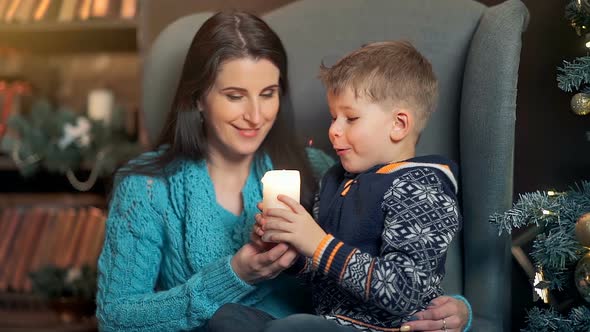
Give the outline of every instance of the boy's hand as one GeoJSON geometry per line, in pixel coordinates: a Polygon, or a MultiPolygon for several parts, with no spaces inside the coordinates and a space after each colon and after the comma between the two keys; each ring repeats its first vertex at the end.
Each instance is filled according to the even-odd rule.
{"type": "Polygon", "coordinates": [[[312,257],[316,249],[326,234],[309,213],[297,202],[291,198],[285,195],[279,195],[278,200],[286,204],[291,210],[281,209],[267,209],[262,216],[257,218],[257,225],[261,230],[255,232],[261,236],[264,241],[277,242],[285,242],[290,244],[299,252],[307,257],[312,257]]]}

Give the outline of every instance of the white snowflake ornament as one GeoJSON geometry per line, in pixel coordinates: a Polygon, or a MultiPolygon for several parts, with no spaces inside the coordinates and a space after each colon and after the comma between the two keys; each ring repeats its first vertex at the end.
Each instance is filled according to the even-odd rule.
{"type": "Polygon", "coordinates": [[[87,118],[83,117],[78,117],[75,125],[68,123],[64,125],[62,138],[59,140],[58,145],[61,150],[65,149],[73,143],[75,142],[81,147],[87,147],[90,143],[90,135],[91,123],[87,118]]]}

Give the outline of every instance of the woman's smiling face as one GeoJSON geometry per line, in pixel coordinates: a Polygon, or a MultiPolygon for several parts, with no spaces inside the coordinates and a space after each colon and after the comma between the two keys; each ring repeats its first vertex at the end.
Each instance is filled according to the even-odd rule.
{"type": "Polygon", "coordinates": [[[255,59],[249,57],[230,60],[222,64],[213,85],[205,98],[203,108],[207,136],[208,136],[209,151],[223,155],[236,158],[251,156],[257,151],[275,122],[279,109],[279,81],[280,73],[278,68],[271,62],[265,59],[255,59]]]}

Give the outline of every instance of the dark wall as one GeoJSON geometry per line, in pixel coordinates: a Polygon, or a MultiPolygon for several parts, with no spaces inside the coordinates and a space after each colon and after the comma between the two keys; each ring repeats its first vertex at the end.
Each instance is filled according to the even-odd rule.
{"type": "Polygon", "coordinates": [[[516,148],[515,188],[517,192],[522,192],[555,187],[563,190],[576,181],[590,178],[590,143],[585,134],[590,131],[590,116],[581,117],[571,113],[569,105],[572,94],[559,90],[556,85],[556,67],[560,65],[564,59],[570,61],[587,53],[583,38],[578,37],[564,16],[564,1],[542,1],[529,0],[524,1],[531,13],[531,22],[525,35],[520,74],[518,102],[516,148]]]}
{"type": "MultiPolygon", "coordinates": [[[[523,0],[530,12],[530,23],[524,35],[518,86],[515,161],[515,192],[520,193],[553,188],[566,189],[575,182],[585,179],[590,179],[590,143],[585,134],[590,131],[590,116],[577,116],[570,111],[570,100],[573,94],[564,92],[557,88],[556,78],[557,68],[565,60],[570,61],[587,53],[583,38],[578,36],[565,18],[564,11],[566,1],[547,0],[543,1],[533,0],[523,0]]],[[[499,0],[480,0],[484,4],[491,5],[503,2],[499,0]]]]}

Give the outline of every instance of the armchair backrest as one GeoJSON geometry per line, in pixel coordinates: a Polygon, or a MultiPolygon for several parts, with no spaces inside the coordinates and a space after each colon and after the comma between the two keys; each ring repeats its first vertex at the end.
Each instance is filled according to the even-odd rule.
{"type": "MultiPolygon", "coordinates": [[[[323,86],[317,78],[320,62],[330,64],[346,53],[368,42],[401,39],[410,40],[432,63],[440,85],[440,102],[420,140],[418,154],[440,153],[457,161],[461,170],[461,189],[464,224],[461,236],[455,240],[447,258],[447,274],[444,283],[447,294],[464,294],[472,304],[474,315],[473,331],[508,331],[510,320],[510,237],[497,237],[497,232],[487,221],[492,213],[508,209],[512,202],[512,189],[516,88],[522,34],[528,19],[528,12],[520,0],[511,0],[490,8],[471,0],[300,0],[267,14],[264,18],[280,36],[288,52],[291,93],[296,114],[295,125],[303,140],[313,139],[315,146],[331,151],[326,132],[330,122],[323,86]]],[[[155,137],[171,104],[187,49],[194,34],[211,13],[201,13],[179,19],[164,30],[153,45],[144,65],[143,107],[150,136],[155,137]]]]}

